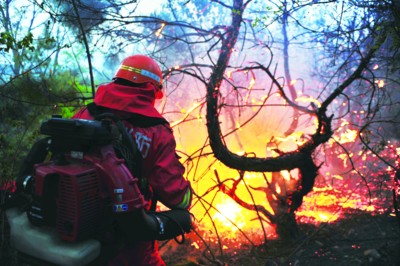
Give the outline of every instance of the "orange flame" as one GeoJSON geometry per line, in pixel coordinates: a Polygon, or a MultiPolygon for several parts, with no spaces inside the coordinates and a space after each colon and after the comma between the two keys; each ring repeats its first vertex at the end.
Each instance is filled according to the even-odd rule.
{"type": "MultiPolygon", "coordinates": [[[[183,143],[185,139],[179,135],[178,142],[178,147],[187,149],[182,153],[193,154],[191,149],[197,144],[202,147],[199,162],[194,163],[192,155],[186,162],[189,170],[196,168],[197,172],[193,184],[197,195],[202,195],[194,205],[191,211],[199,222],[198,226],[207,240],[218,241],[222,238],[233,240],[237,239],[244,234],[253,236],[249,239],[255,243],[260,243],[264,241],[262,232],[264,228],[268,238],[276,237],[275,229],[264,215],[242,207],[259,205],[274,216],[277,203],[285,197],[299,180],[299,175],[290,171],[282,171],[273,177],[271,173],[262,173],[246,172],[240,178],[237,170],[228,168],[210,156],[202,156],[206,154],[212,154],[210,147],[206,145],[208,140],[207,132],[204,126],[204,115],[201,111],[201,103],[189,103],[186,108],[182,108],[179,118],[170,124],[178,129],[173,132],[189,132],[193,134],[183,143]],[[235,185],[235,194],[243,203],[241,207],[229,193],[229,189],[235,185]],[[221,180],[216,180],[212,176],[210,168],[216,168],[221,180]],[[190,123],[183,123],[190,117],[199,119],[190,123]],[[192,114],[198,109],[198,113],[192,114]]],[[[302,205],[296,212],[297,221],[316,224],[323,223],[332,223],[341,219],[347,211],[354,209],[372,212],[380,211],[377,199],[369,199],[367,195],[349,188],[348,180],[341,171],[336,169],[343,170],[343,165],[350,166],[350,158],[359,156],[361,162],[367,162],[370,158],[365,152],[353,151],[346,153],[341,148],[331,156],[341,163],[339,168],[335,164],[329,172],[321,173],[321,181],[315,189],[305,196],[302,205]],[[338,182],[342,187],[337,186],[338,182]]],[[[235,115],[233,109],[221,111],[221,127],[230,132],[234,129],[234,133],[226,135],[224,139],[231,150],[240,156],[265,155],[269,157],[277,156],[282,152],[291,151],[296,149],[307,141],[308,136],[314,132],[317,125],[316,118],[312,125],[302,128],[288,136],[284,136],[281,131],[288,125],[278,124],[287,119],[283,113],[268,113],[263,117],[260,111],[260,122],[255,124],[245,123],[245,112],[235,115]],[[230,114],[229,120],[224,119],[224,114],[230,114]]],[[[341,144],[353,143],[357,140],[359,132],[345,119],[341,119],[333,137],[326,146],[332,145],[337,142],[341,144]]],[[[281,104],[284,100],[276,93],[266,96],[262,94],[257,94],[258,90],[252,90],[251,100],[254,105],[263,104],[265,99],[281,104]]],[[[310,96],[304,95],[299,92],[296,102],[312,103],[320,107],[320,101],[310,96]]],[[[247,94],[256,86],[256,80],[253,75],[251,79],[246,76],[243,87],[248,86],[247,94]]],[[[228,79],[235,79],[238,72],[227,71],[225,74],[228,79]]],[[[363,114],[362,110],[350,114],[359,115],[363,114]]],[[[336,104],[345,106],[346,103],[336,102],[336,104]]],[[[296,80],[292,80],[290,84],[295,85],[296,80]]],[[[198,248],[198,244],[193,244],[193,248],[198,248]]],[[[214,88],[224,90],[223,86],[214,88]]],[[[397,154],[400,154],[400,148],[397,148],[397,154]]],[[[246,242],[239,240],[238,244],[246,242]]]]}
{"type": "Polygon", "coordinates": [[[159,36],[160,38],[162,31],[166,25],[166,23],[162,23],[161,27],[159,28],[155,34],[158,38],[159,36]]]}

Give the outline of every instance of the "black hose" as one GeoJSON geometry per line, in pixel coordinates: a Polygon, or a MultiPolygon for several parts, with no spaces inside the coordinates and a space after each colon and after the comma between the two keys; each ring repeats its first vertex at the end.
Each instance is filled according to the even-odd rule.
{"type": "Polygon", "coordinates": [[[121,234],[125,241],[128,243],[132,241],[138,241],[167,240],[175,238],[175,239],[178,243],[183,243],[184,237],[179,242],[175,237],[182,236],[191,231],[192,225],[192,219],[189,211],[177,209],[175,210],[171,210],[160,212],[148,212],[141,210],[134,212],[121,214],[116,217],[121,234]]]}

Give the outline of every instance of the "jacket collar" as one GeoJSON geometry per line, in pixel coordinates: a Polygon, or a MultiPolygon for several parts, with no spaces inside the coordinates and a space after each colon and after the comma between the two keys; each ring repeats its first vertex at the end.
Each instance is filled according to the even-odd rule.
{"type": "Polygon", "coordinates": [[[155,89],[153,84],[147,83],[145,87],[133,87],[112,83],[103,84],[99,86],[94,99],[95,104],[101,106],[125,112],[131,113],[138,114],[149,117],[162,118],[162,115],[156,110],[154,106],[155,96],[155,89]]]}

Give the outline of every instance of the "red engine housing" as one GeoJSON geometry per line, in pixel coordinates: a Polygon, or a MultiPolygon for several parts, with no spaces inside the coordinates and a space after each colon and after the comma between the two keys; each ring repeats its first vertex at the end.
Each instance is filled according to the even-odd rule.
{"type": "Polygon", "coordinates": [[[113,214],[127,213],[143,208],[146,204],[137,184],[138,179],[133,177],[125,165],[124,160],[117,157],[112,145],[105,145],[86,152],[75,152],[71,155],[66,155],[61,159],[35,165],[33,203],[28,215],[33,223],[54,224],[61,239],[71,242],[75,242],[94,235],[106,226],[113,214]]]}

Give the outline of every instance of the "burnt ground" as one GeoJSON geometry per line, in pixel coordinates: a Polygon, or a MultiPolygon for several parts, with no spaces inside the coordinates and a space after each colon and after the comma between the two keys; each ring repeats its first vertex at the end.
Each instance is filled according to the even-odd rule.
{"type": "MultiPolygon", "coordinates": [[[[212,265],[232,265],[236,266],[245,265],[256,266],[260,265],[267,266],[294,265],[298,266],[361,265],[383,265],[388,266],[400,265],[400,226],[397,217],[384,214],[374,216],[369,213],[356,212],[348,215],[340,221],[332,224],[323,224],[317,227],[305,224],[299,226],[304,237],[296,241],[290,242],[284,242],[277,240],[269,240],[267,244],[260,246],[250,246],[244,245],[239,250],[227,247],[222,248],[217,244],[209,244],[194,248],[193,239],[200,239],[192,232],[184,243],[180,245],[173,240],[159,243],[162,256],[168,265],[177,266],[212,265]]],[[[17,265],[13,250],[7,247],[7,240],[3,241],[0,256],[0,265],[17,265]]]]}
{"type": "Polygon", "coordinates": [[[167,265],[236,265],[248,265],[255,266],[262,265],[269,266],[288,265],[305,266],[353,265],[380,265],[391,266],[400,265],[400,224],[397,217],[384,214],[374,216],[369,213],[354,212],[338,222],[331,224],[323,224],[317,227],[305,224],[299,226],[304,237],[296,241],[286,243],[278,240],[270,240],[266,245],[258,246],[245,246],[239,250],[225,249],[222,256],[218,244],[213,247],[196,249],[189,238],[184,244],[180,245],[171,242],[160,248],[167,265]]]}

